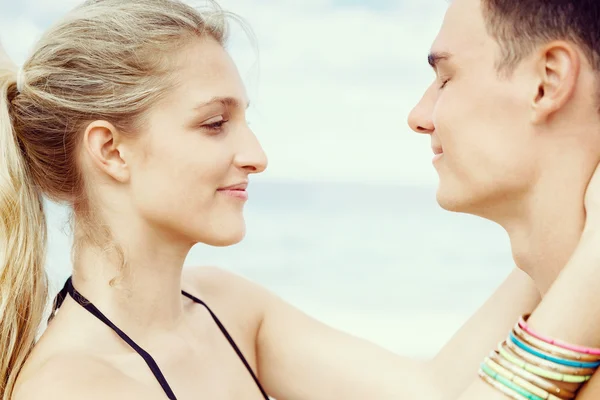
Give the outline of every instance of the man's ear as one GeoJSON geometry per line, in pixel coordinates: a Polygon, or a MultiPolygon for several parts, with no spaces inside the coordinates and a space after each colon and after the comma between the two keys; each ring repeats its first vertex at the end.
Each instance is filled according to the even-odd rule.
{"type": "Polygon", "coordinates": [[[573,96],[576,88],[580,73],[581,63],[580,55],[573,44],[563,41],[554,41],[543,47],[538,53],[535,63],[537,82],[536,94],[532,101],[532,121],[535,123],[541,123],[547,120],[566,105],[573,96]]]}

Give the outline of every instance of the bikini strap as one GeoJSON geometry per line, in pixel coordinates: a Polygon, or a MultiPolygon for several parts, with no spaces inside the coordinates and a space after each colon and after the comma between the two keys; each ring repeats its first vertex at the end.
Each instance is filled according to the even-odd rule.
{"type": "Polygon", "coordinates": [[[150,354],[143,349],[138,345],[126,334],[114,324],[98,309],[88,300],[75,289],[72,283],[72,279],[70,276],[64,286],[57,296],[55,302],[53,312],[50,319],[54,317],[56,311],[62,304],[68,294],[80,305],[94,316],[105,324],[110,328],[135,351],[142,357],[161,386],[167,396],[171,400],[177,399],[157,364],[150,354]]]}
{"type": "Polygon", "coordinates": [[[216,324],[219,328],[246,368],[255,382],[261,393],[266,400],[269,400],[269,397],[266,392],[263,388],[258,378],[249,364],[246,359],[242,352],[237,345],[225,327],[216,315],[206,303],[198,298],[182,290],[182,294],[190,299],[195,302],[205,307],[210,314],[216,324]]]}

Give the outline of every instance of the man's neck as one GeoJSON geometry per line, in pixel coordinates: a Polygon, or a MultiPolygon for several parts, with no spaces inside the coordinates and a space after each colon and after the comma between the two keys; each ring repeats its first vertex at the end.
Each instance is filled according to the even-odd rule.
{"type": "Polygon", "coordinates": [[[509,228],[509,235],[511,243],[513,257],[517,266],[532,278],[542,295],[546,293],[567,263],[578,243],[583,229],[584,217],[583,206],[570,208],[566,207],[557,208],[553,214],[551,210],[536,210],[530,223],[509,228]]]}
{"type": "Polygon", "coordinates": [[[508,233],[510,238],[513,256],[517,266],[528,274],[535,282],[542,295],[544,295],[565,266],[579,242],[585,221],[584,197],[586,188],[593,169],[589,171],[581,169],[574,171],[572,163],[569,169],[556,165],[556,171],[545,171],[545,179],[538,182],[534,190],[524,201],[523,214],[509,222],[501,223],[508,233]]]}

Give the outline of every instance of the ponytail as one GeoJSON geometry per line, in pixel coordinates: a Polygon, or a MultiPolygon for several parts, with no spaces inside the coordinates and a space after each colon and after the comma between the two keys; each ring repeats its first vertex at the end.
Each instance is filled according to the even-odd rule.
{"type": "Polygon", "coordinates": [[[42,195],[34,183],[13,125],[10,110],[11,99],[17,95],[15,71],[0,64],[0,400],[10,400],[15,384],[16,379],[35,342],[45,308],[47,297],[47,280],[44,268],[46,241],[47,234],[42,195]]]}

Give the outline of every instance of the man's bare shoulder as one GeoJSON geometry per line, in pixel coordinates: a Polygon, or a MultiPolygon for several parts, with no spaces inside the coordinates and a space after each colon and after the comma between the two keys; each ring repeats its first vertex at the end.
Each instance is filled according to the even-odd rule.
{"type": "Polygon", "coordinates": [[[143,398],[153,400],[163,399],[156,396],[156,390],[151,390],[123,373],[100,358],[81,354],[61,354],[49,358],[34,369],[26,369],[19,378],[13,394],[13,400],[79,400],[85,398],[86,400],[143,398]]]}

